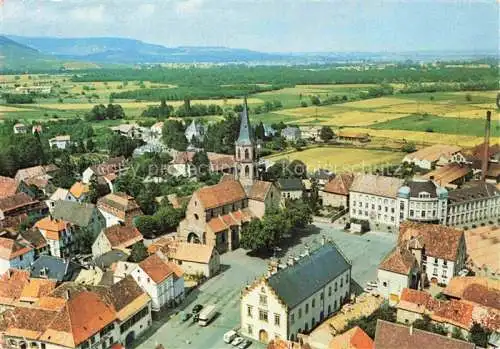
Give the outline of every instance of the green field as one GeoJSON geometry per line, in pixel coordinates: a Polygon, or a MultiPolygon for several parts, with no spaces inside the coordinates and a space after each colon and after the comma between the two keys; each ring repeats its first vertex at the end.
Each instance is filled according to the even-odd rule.
{"type": "MultiPolygon", "coordinates": [[[[431,132],[450,134],[465,135],[480,136],[484,135],[485,120],[465,118],[441,117],[429,115],[413,115],[380,123],[370,126],[374,129],[403,130],[425,132],[430,132],[429,136],[432,136],[431,132]]],[[[497,119],[492,122],[491,133],[492,137],[500,137],[500,121],[497,119]]]]}

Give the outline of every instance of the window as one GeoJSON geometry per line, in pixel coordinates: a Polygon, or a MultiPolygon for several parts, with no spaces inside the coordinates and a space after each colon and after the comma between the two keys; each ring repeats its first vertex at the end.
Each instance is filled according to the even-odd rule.
{"type": "Polygon", "coordinates": [[[248,305],[247,306],[247,316],[251,318],[252,318],[252,306],[248,305]]]}
{"type": "Polygon", "coordinates": [[[259,295],[259,303],[262,305],[267,305],[267,296],[265,295],[261,295],[263,294],[259,295]]]}
{"type": "Polygon", "coordinates": [[[425,216],[425,210],[422,210],[421,213],[421,217],[424,218],[425,216]]]}
{"type": "Polygon", "coordinates": [[[305,307],[305,314],[308,314],[309,308],[309,304],[306,304],[305,307]]]}
{"type": "Polygon", "coordinates": [[[434,268],[433,271],[433,275],[437,276],[438,275],[437,268],[434,268]]]}
{"type": "Polygon", "coordinates": [[[383,284],[384,287],[387,287],[387,282],[384,281],[383,284]]]}
{"type": "Polygon", "coordinates": [[[313,299],[312,302],[311,306],[313,307],[311,308],[315,308],[315,299],[313,299]]]}
{"type": "Polygon", "coordinates": [[[320,293],[320,300],[323,300],[324,298],[324,293],[320,293]]]}
{"type": "Polygon", "coordinates": [[[298,311],[298,318],[300,319],[302,316],[302,311],[301,307],[298,311]]]}
{"type": "Polygon", "coordinates": [[[41,343],[41,349],[46,349],[46,344],[45,343],[41,343]]]}
{"type": "Polygon", "coordinates": [[[194,217],[197,221],[199,218],[199,217],[195,212],[194,217]]]}
{"type": "Polygon", "coordinates": [[[343,279],[340,279],[340,287],[343,287],[343,279]]]}
{"type": "Polygon", "coordinates": [[[276,314],[275,312],[274,317],[274,325],[279,327],[280,325],[280,314],[276,314]]]}
{"type": "Polygon", "coordinates": [[[444,259],[442,265],[443,263],[443,267],[446,267],[447,265],[447,261],[445,260],[444,259]]]}
{"type": "Polygon", "coordinates": [[[412,217],[414,216],[414,210],[410,210],[409,212],[409,216],[412,217]]]}
{"type": "Polygon", "coordinates": [[[332,292],[332,288],[333,287],[329,286],[328,291],[328,296],[331,296],[332,292]]]}
{"type": "Polygon", "coordinates": [[[291,324],[294,324],[295,322],[295,318],[294,314],[291,314],[290,320],[291,324]]]}
{"type": "Polygon", "coordinates": [[[345,280],[346,284],[349,282],[349,274],[346,274],[346,279],[345,277],[346,282],[345,280]]]}
{"type": "Polygon", "coordinates": [[[252,325],[248,324],[247,327],[247,333],[251,335],[252,333],[253,335],[253,330],[252,325]]]}
{"type": "Polygon", "coordinates": [[[261,321],[268,322],[268,312],[264,310],[260,309],[259,312],[259,320],[261,321]]]}
{"type": "Polygon", "coordinates": [[[335,282],[334,285],[334,290],[336,293],[337,289],[337,282],[335,282]]]}

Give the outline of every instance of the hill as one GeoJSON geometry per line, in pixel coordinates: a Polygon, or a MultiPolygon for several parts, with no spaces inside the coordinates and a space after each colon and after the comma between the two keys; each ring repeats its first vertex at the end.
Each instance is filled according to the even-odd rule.
{"type": "Polygon", "coordinates": [[[61,62],[56,58],[49,55],[46,55],[37,50],[14,41],[4,36],[0,36],[0,70],[2,71],[41,70],[59,69],[61,66],[61,62]]]}
{"type": "Polygon", "coordinates": [[[125,64],[148,63],[190,63],[195,62],[218,63],[236,62],[271,61],[289,59],[290,56],[265,53],[243,49],[236,49],[221,47],[180,47],[170,48],[160,45],[151,44],[138,40],[122,38],[105,37],[101,38],[70,38],[36,37],[8,36],[9,38],[48,55],[53,55],[59,58],[101,63],[120,63],[125,64]]]}

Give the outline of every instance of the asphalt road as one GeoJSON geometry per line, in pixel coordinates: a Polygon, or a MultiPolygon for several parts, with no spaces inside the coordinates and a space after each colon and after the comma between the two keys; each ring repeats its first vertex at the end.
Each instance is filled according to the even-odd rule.
{"type": "MultiPolygon", "coordinates": [[[[220,274],[209,280],[189,294],[181,307],[176,310],[190,312],[195,304],[207,305],[212,304],[216,305],[219,315],[206,327],[201,327],[190,321],[182,322],[180,313],[175,315],[163,314],[159,320],[154,321],[153,325],[144,336],[139,339],[135,347],[139,349],[154,349],[158,344],[162,344],[165,349],[213,349],[232,348],[232,346],[223,342],[223,334],[231,329],[238,329],[240,317],[240,293],[245,284],[250,283],[257,277],[266,273],[267,267],[267,261],[260,258],[248,256],[244,250],[239,249],[222,255],[221,260],[223,270],[220,274]]],[[[380,261],[395,244],[396,238],[395,234],[371,232],[359,236],[346,233],[331,224],[316,223],[316,228],[309,231],[290,240],[282,246],[281,250],[276,252],[276,256],[285,262],[288,255],[292,254],[296,256],[303,252],[306,245],[313,249],[320,245],[322,235],[336,243],[353,263],[352,277],[359,286],[358,291],[370,280],[376,280],[376,270],[380,261]]],[[[260,349],[266,347],[262,344],[254,342],[250,348],[260,349]]]]}

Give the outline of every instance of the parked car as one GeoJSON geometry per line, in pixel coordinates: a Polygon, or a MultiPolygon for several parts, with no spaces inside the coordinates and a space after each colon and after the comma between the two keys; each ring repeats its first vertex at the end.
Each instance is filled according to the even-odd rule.
{"type": "Polygon", "coordinates": [[[236,336],[231,343],[233,346],[237,347],[245,340],[242,337],[236,336]]]}
{"type": "Polygon", "coordinates": [[[194,314],[192,318],[192,322],[194,323],[198,322],[199,318],[199,314],[194,314]]]}
{"type": "Polygon", "coordinates": [[[376,281],[368,281],[367,284],[367,286],[375,288],[379,287],[378,286],[378,285],[376,281]]]}
{"type": "Polygon", "coordinates": [[[235,337],[237,337],[237,333],[233,330],[231,330],[227,332],[223,335],[223,338],[224,342],[229,344],[230,343],[234,340],[235,337]]]}
{"type": "Polygon", "coordinates": [[[253,343],[249,340],[245,340],[247,339],[243,340],[238,346],[238,349],[245,349],[251,345],[253,343]]]}
{"type": "Polygon", "coordinates": [[[182,312],[181,315],[181,321],[184,322],[188,320],[192,315],[191,313],[187,312],[182,312]]]}
{"type": "Polygon", "coordinates": [[[202,310],[203,306],[204,305],[199,304],[197,304],[193,307],[192,312],[193,314],[197,314],[202,310]]]}

